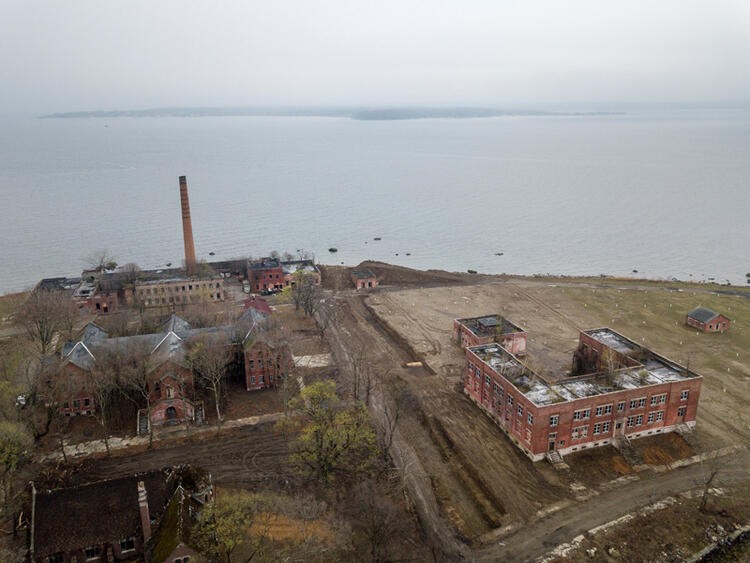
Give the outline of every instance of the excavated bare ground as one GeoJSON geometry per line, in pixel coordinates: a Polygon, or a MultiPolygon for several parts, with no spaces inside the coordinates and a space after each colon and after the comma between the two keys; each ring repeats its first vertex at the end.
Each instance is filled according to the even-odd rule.
{"type": "Polygon", "coordinates": [[[416,451],[422,467],[428,473],[442,513],[454,526],[459,536],[470,542],[492,530],[510,523],[529,518],[541,508],[566,496],[568,490],[560,484],[558,476],[549,466],[535,467],[502,433],[488,418],[479,413],[473,404],[444,376],[430,374],[427,370],[402,368],[404,362],[415,359],[412,348],[393,338],[390,331],[385,330],[357,295],[338,299],[336,316],[348,337],[341,344],[354,350],[363,345],[367,346],[369,362],[378,369],[400,377],[418,400],[418,407],[406,413],[400,424],[400,431],[416,451]]]}
{"type": "Polygon", "coordinates": [[[337,290],[352,289],[351,272],[355,269],[368,269],[375,273],[381,286],[395,286],[400,287],[472,284],[497,278],[493,276],[449,272],[438,270],[430,270],[422,271],[375,261],[365,261],[355,267],[341,266],[320,266],[323,288],[337,290]]]}

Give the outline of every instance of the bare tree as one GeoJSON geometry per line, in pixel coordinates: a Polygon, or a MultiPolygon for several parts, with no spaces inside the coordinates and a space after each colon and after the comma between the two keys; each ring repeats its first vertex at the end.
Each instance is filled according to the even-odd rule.
{"type": "Polygon", "coordinates": [[[106,249],[99,249],[88,255],[85,259],[86,266],[93,270],[97,270],[101,274],[108,270],[114,270],[117,266],[117,262],[109,253],[106,249]]]}
{"type": "Polygon", "coordinates": [[[372,371],[372,367],[365,348],[361,347],[355,351],[351,361],[352,377],[352,393],[355,400],[360,401],[369,407],[370,397],[375,381],[372,371]]]}
{"type": "Polygon", "coordinates": [[[214,399],[218,426],[220,430],[222,420],[220,406],[221,390],[226,374],[228,366],[232,358],[230,350],[225,341],[220,336],[202,335],[192,340],[189,344],[188,360],[194,372],[210,390],[214,399]]]}
{"type": "Polygon", "coordinates": [[[109,438],[111,421],[110,411],[114,401],[114,396],[118,389],[118,380],[117,376],[120,369],[119,363],[123,360],[108,350],[104,349],[98,351],[91,378],[90,387],[94,400],[95,415],[104,433],[103,441],[108,455],[110,454],[109,438]]]}
{"type": "Polygon", "coordinates": [[[350,504],[349,513],[352,523],[353,538],[361,561],[382,562],[392,560],[391,552],[395,543],[394,539],[401,534],[406,524],[398,506],[388,494],[384,494],[384,483],[369,480],[365,480],[354,487],[350,504]]]}
{"type": "Polygon", "coordinates": [[[307,316],[313,316],[319,307],[322,295],[322,291],[318,285],[316,276],[309,272],[298,270],[294,275],[293,285],[291,292],[291,298],[296,310],[302,309],[307,316]]]}
{"type": "Polygon", "coordinates": [[[707,459],[705,464],[701,459],[702,476],[701,483],[703,489],[700,502],[698,508],[699,512],[706,512],[709,497],[711,493],[712,486],[722,467],[718,457],[715,453],[713,456],[707,459]]]}
{"type": "Polygon", "coordinates": [[[149,449],[153,444],[153,427],[151,423],[151,405],[152,391],[150,377],[152,365],[151,350],[147,343],[137,342],[112,350],[112,361],[110,365],[117,388],[121,393],[138,407],[145,404],[148,421],[149,437],[149,449]]]}
{"type": "MultiPolygon", "coordinates": [[[[402,380],[395,378],[392,382],[383,384],[388,386],[387,391],[383,393],[383,417],[381,421],[380,447],[384,463],[388,459],[398,426],[404,412],[413,407],[416,400],[402,380]]],[[[387,381],[384,376],[383,381],[387,381]]]]}
{"type": "Polygon", "coordinates": [[[136,263],[130,262],[120,267],[119,271],[121,272],[124,281],[129,284],[134,284],[137,280],[141,272],[141,268],[136,263]]]}
{"type": "Polygon", "coordinates": [[[63,336],[70,339],[78,316],[78,309],[70,296],[61,291],[52,291],[39,289],[31,293],[18,312],[17,318],[25,330],[28,336],[42,356],[49,354],[52,350],[56,335],[63,331],[63,336]]]}

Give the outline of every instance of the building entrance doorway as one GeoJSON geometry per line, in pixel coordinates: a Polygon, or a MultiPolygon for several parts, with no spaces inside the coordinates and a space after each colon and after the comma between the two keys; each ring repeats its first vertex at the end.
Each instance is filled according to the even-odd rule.
{"type": "Polygon", "coordinates": [[[177,412],[175,407],[171,406],[166,409],[166,416],[168,420],[172,420],[176,418],[177,416],[177,412]]]}

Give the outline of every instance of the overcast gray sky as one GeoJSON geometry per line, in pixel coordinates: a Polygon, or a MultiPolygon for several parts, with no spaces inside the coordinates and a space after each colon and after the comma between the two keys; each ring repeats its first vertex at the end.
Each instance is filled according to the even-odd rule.
{"type": "Polygon", "coordinates": [[[531,108],[649,104],[747,105],[750,100],[750,1],[622,0],[489,1],[333,0],[284,1],[90,0],[0,0],[0,111],[40,112],[182,106],[323,105],[470,105],[531,108]]]}

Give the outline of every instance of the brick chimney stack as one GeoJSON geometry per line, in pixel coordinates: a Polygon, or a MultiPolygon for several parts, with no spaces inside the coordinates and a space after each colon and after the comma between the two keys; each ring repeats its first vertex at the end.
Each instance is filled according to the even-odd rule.
{"type": "Polygon", "coordinates": [[[191,220],[186,176],[180,176],[179,179],[181,203],[185,257],[185,267],[188,275],[195,273],[196,263],[195,252],[191,220]]]}
{"type": "Polygon", "coordinates": [[[138,500],[140,513],[144,544],[146,544],[151,536],[150,512],[149,511],[147,494],[144,481],[138,481],[137,488],[138,486],[138,500]]]}

